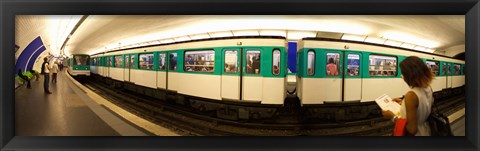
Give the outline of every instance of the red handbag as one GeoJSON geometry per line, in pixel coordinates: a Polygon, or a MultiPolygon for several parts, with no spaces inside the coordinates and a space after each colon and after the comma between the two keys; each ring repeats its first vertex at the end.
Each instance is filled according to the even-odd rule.
{"type": "Polygon", "coordinates": [[[395,125],[393,131],[393,136],[406,136],[407,132],[406,134],[406,129],[407,119],[405,118],[400,118],[395,121],[395,125]]]}

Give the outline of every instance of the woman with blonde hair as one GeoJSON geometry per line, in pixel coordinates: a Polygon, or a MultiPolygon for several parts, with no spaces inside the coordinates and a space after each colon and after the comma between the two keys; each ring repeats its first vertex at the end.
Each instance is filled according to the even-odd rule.
{"type": "Polygon", "coordinates": [[[405,96],[403,100],[399,98],[392,99],[401,105],[401,113],[400,117],[396,117],[391,111],[382,111],[385,118],[393,119],[400,118],[407,118],[406,131],[409,135],[422,136],[430,136],[430,129],[428,125],[427,119],[430,114],[433,103],[433,93],[430,85],[432,81],[434,76],[432,72],[422,60],[419,57],[413,56],[408,57],[400,63],[400,68],[402,72],[402,77],[403,79],[411,89],[403,96],[405,96]]]}

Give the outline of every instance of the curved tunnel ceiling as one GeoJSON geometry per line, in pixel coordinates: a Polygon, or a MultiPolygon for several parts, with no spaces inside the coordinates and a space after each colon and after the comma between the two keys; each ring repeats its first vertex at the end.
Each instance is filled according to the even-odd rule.
{"type": "Polygon", "coordinates": [[[93,15],[88,17],[78,28],[67,43],[64,51],[68,54],[77,53],[83,53],[90,54],[95,52],[123,46],[155,40],[190,35],[223,31],[242,30],[273,30],[316,31],[323,31],[382,38],[395,40],[408,43],[416,43],[432,49],[445,51],[452,47],[463,50],[456,50],[454,51],[464,52],[465,47],[457,47],[465,44],[465,19],[463,15],[433,16],[338,16],[325,15],[297,16],[292,15],[288,16],[281,15],[267,16],[243,16],[239,15],[231,16],[226,16],[193,15],[187,16],[169,15],[157,16],[153,15],[141,16],[103,16],[93,15]]]}

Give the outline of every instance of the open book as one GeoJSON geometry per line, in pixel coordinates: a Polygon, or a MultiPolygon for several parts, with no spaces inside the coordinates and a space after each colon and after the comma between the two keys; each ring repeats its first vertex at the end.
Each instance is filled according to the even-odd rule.
{"type": "Polygon", "coordinates": [[[388,95],[384,94],[382,95],[376,99],[375,98],[375,102],[379,105],[382,110],[388,110],[392,111],[395,115],[400,116],[400,111],[401,105],[391,99],[388,95]]]}

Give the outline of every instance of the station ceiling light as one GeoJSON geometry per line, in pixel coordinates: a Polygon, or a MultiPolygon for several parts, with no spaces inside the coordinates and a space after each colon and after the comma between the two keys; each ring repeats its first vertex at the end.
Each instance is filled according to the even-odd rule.
{"type": "Polygon", "coordinates": [[[303,38],[310,37],[316,37],[317,32],[315,31],[287,31],[287,37],[286,35],[287,40],[299,40],[303,38]]]}
{"type": "Polygon", "coordinates": [[[211,38],[226,37],[232,37],[233,35],[232,31],[223,31],[221,32],[211,32],[207,33],[209,34],[211,38]]]}
{"type": "Polygon", "coordinates": [[[287,33],[287,31],[285,30],[271,30],[265,29],[267,30],[259,30],[259,34],[263,36],[279,36],[286,37],[287,33]]]}
{"type": "Polygon", "coordinates": [[[206,39],[210,38],[210,34],[209,36],[207,33],[202,33],[204,34],[199,34],[189,35],[189,36],[191,40],[206,39]]]}
{"type": "Polygon", "coordinates": [[[402,43],[400,46],[400,47],[409,49],[413,49],[415,46],[415,45],[407,43],[402,43]]]}
{"type": "Polygon", "coordinates": [[[237,31],[232,31],[233,35],[236,36],[258,36],[260,35],[258,30],[239,30],[237,31]]]}
{"type": "Polygon", "coordinates": [[[363,42],[366,38],[366,36],[362,35],[346,34],[344,34],[341,39],[344,40],[360,41],[363,42]]]}
{"type": "Polygon", "coordinates": [[[175,40],[171,38],[166,38],[168,39],[164,39],[160,40],[160,43],[163,44],[170,43],[174,43],[175,41],[175,40]]]}
{"type": "Polygon", "coordinates": [[[173,38],[175,42],[179,42],[192,40],[189,38],[191,37],[186,36],[183,36],[179,37],[173,38]]]}
{"type": "Polygon", "coordinates": [[[386,45],[398,47],[403,43],[398,41],[387,39],[389,40],[386,40],[384,44],[386,45]]]}
{"type": "Polygon", "coordinates": [[[428,40],[407,34],[399,32],[385,32],[382,37],[386,39],[390,39],[400,41],[417,45],[422,46],[429,48],[435,48],[439,46],[440,45],[439,43],[434,41],[428,40]]]}
{"type": "Polygon", "coordinates": [[[421,46],[417,46],[419,45],[416,46],[412,49],[419,51],[425,51],[426,48],[421,46]]]}
{"type": "Polygon", "coordinates": [[[385,39],[377,37],[372,36],[368,36],[365,40],[365,42],[378,44],[382,44],[383,45],[386,41],[388,39],[385,39]]]}

